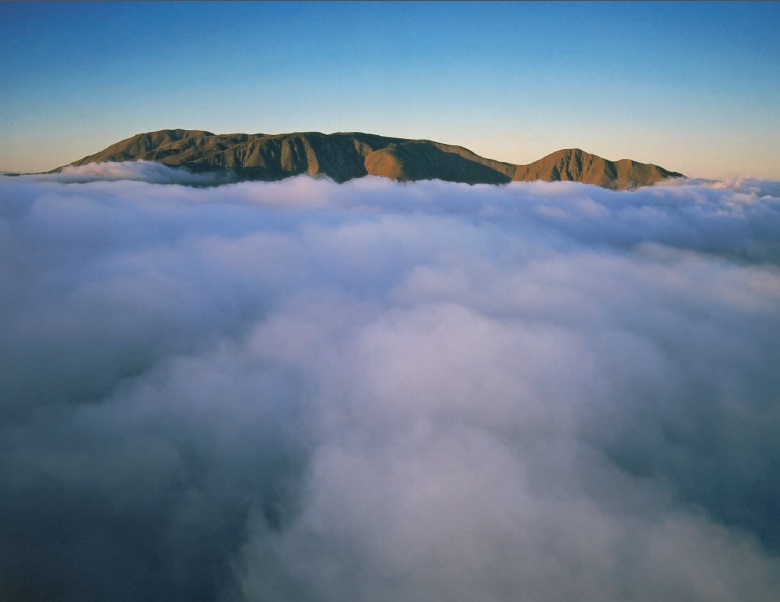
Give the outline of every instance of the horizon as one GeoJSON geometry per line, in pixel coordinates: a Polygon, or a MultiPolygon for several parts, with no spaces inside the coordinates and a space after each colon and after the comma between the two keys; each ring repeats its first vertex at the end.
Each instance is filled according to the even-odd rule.
{"type": "Polygon", "coordinates": [[[772,3],[412,3],[408,2],[242,3],[11,3],[0,3],[0,49],[7,82],[0,100],[0,170],[14,172],[47,171],[95,153],[132,135],[163,129],[191,129],[222,133],[360,132],[411,139],[425,139],[464,147],[485,158],[525,165],[564,148],[578,148],[609,160],[629,159],[653,164],[697,178],[757,177],[780,180],[780,119],[775,100],[780,93],[780,74],[774,64],[780,45],[774,33],[780,21],[780,6],[772,3]]]}

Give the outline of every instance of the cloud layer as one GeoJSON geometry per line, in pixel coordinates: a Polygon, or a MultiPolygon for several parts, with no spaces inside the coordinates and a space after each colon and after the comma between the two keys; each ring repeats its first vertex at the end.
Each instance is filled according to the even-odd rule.
{"type": "Polygon", "coordinates": [[[72,183],[84,183],[100,181],[139,181],[160,184],[211,185],[223,183],[230,177],[226,174],[208,173],[194,173],[184,168],[178,168],[170,167],[160,163],[140,160],[131,162],[110,162],[92,163],[82,166],[70,165],[62,167],[59,172],[26,175],[25,179],[37,180],[47,182],[72,183]]]}
{"type": "Polygon", "coordinates": [[[118,166],[150,181],[71,182],[67,174],[42,180],[0,178],[0,577],[0,599],[299,601],[484,601],[645,600],[770,601],[780,597],[780,440],[780,197],[776,181],[685,182],[621,193],[570,183],[519,183],[496,187],[364,178],[340,185],[307,177],[206,188],[161,185],[155,166],[118,166]]]}

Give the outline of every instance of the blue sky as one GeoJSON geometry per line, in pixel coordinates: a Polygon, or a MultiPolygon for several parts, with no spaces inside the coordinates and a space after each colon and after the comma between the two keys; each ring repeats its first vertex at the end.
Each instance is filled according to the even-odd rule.
{"type": "Polygon", "coordinates": [[[560,148],[578,147],[610,159],[630,158],[653,163],[697,177],[753,176],[780,179],[780,3],[600,3],[338,2],[1,3],[0,8],[0,65],[4,82],[0,89],[0,170],[51,170],[139,132],[178,127],[222,132],[361,131],[464,145],[482,156],[526,164],[560,148]]]}

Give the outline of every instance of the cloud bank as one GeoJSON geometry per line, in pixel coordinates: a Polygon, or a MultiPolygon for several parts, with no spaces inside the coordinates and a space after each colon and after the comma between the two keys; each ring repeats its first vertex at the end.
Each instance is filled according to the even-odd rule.
{"type": "Polygon", "coordinates": [[[18,600],[412,601],[603,601],[649,600],[768,601],[780,597],[780,371],[780,201],[777,182],[681,183],[620,193],[578,184],[519,183],[502,186],[470,186],[439,182],[404,184],[369,177],[344,184],[306,178],[201,188],[133,181],[70,182],[65,176],[45,183],[27,177],[0,180],[0,598],[18,600]]]}
{"type": "Polygon", "coordinates": [[[85,183],[99,181],[139,181],[160,184],[205,185],[214,185],[224,183],[229,176],[225,174],[209,173],[194,173],[184,168],[178,168],[170,167],[160,163],[140,160],[129,162],[110,162],[92,163],[82,166],[70,165],[62,167],[60,171],[55,173],[30,174],[24,178],[47,182],[68,183],[85,183]]]}

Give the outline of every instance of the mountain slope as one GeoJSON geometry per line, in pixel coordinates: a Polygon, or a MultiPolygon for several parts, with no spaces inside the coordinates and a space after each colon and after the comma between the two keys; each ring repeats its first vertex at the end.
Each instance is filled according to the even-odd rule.
{"type": "Polygon", "coordinates": [[[299,174],[324,175],[340,182],[367,175],[377,175],[401,181],[437,179],[475,184],[479,183],[498,184],[512,181],[565,180],[595,184],[606,188],[623,189],[652,184],[664,179],[683,175],[651,164],[643,164],[625,159],[613,162],[577,149],[561,150],[528,165],[515,165],[484,158],[462,147],[425,140],[412,140],[361,133],[338,133],[329,135],[313,132],[271,135],[259,134],[214,134],[206,131],[177,129],[143,133],[114,144],[99,152],[76,161],[72,165],[84,165],[97,162],[145,160],[197,171],[230,171],[240,180],[277,180],[299,174]]]}
{"type": "Polygon", "coordinates": [[[681,177],[680,173],[672,172],[651,164],[645,164],[626,159],[613,162],[577,149],[565,149],[553,153],[529,165],[518,165],[513,176],[513,181],[531,181],[535,180],[556,181],[573,181],[596,185],[608,188],[626,189],[644,185],[649,185],[670,177],[681,177]]]}

